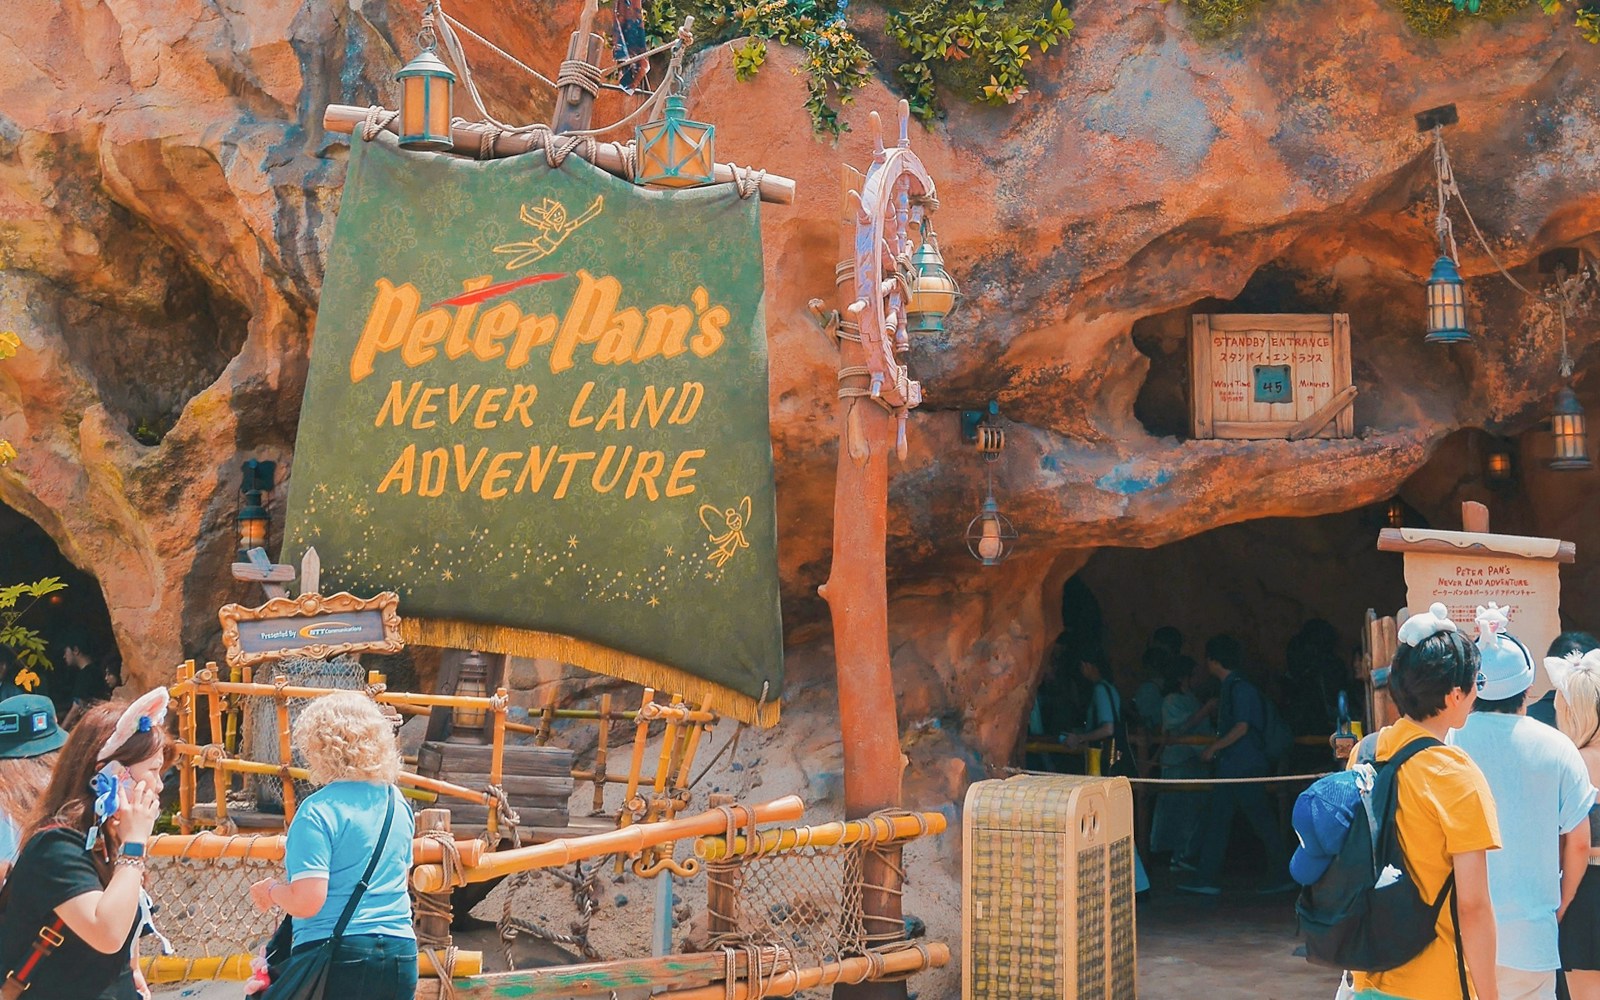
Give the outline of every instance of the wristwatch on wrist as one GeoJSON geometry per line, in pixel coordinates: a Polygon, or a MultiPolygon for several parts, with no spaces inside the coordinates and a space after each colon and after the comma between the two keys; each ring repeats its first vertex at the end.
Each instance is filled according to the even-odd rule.
{"type": "Polygon", "coordinates": [[[142,857],[146,855],[146,845],[142,842],[123,842],[119,851],[121,855],[127,857],[142,857]]]}

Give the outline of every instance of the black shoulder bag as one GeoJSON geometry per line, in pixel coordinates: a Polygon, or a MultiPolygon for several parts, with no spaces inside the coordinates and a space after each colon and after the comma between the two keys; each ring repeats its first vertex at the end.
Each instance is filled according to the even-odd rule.
{"type": "Polygon", "coordinates": [[[389,836],[395,812],[395,793],[391,787],[384,823],[365,873],[348,900],[331,936],[298,949],[293,948],[292,918],[286,915],[266,948],[269,983],[262,1000],[323,1000],[329,971],[344,932],[369,885],[389,836]]]}

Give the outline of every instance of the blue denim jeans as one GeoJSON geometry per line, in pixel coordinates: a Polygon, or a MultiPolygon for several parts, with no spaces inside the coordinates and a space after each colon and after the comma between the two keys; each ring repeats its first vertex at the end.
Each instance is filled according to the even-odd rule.
{"type": "Polygon", "coordinates": [[[348,936],[341,940],[330,965],[325,995],[336,1000],[391,1000],[413,997],[418,977],[418,952],[415,940],[379,935],[348,936]]]}

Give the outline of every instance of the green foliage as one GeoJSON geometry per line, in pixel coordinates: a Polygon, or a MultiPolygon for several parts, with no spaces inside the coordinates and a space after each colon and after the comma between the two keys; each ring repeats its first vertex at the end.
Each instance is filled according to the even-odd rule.
{"type": "MultiPolygon", "coordinates": [[[[1451,0],[1392,0],[1411,30],[1428,37],[1439,37],[1451,34],[1470,19],[1478,18],[1499,21],[1536,3],[1549,15],[1559,14],[1563,7],[1563,0],[1462,0],[1460,8],[1451,0]]],[[[1213,38],[1225,36],[1237,30],[1264,0],[1178,0],[1189,14],[1197,36],[1213,38]]],[[[1575,25],[1585,39],[1592,43],[1600,43],[1600,2],[1591,1],[1576,9],[1575,25]]]]}
{"type": "MultiPolygon", "coordinates": [[[[1013,104],[1029,92],[1025,69],[1036,56],[1064,40],[1075,26],[1061,0],[923,0],[920,6],[904,9],[886,3],[888,32],[910,58],[895,70],[915,115],[927,121],[939,113],[937,90],[942,86],[971,100],[997,105],[1013,104]]],[[[733,51],[735,75],[741,81],[752,79],[766,63],[768,41],[803,49],[808,91],[806,107],[816,131],[834,136],[849,128],[837,111],[868,78],[873,58],[843,19],[848,0],[657,0],[646,8],[646,32],[653,45],[671,37],[687,14],[695,17],[696,46],[744,38],[733,51]]]]}
{"type": "Polygon", "coordinates": [[[0,587],[0,644],[10,648],[26,668],[35,671],[49,671],[53,665],[47,655],[47,644],[38,632],[21,624],[19,620],[41,599],[49,595],[67,589],[58,577],[46,577],[37,581],[0,587]]]}
{"type": "Polygon", "coordinates": [[[939,114],[938,89],[941,85],[975,101],[1001,106],[1015,103],[1029,92],[1025,69],[1032,59],[1069,35],[1075,24],[1060,0],[1037,0],[1009,3],[1004,0],[927,0],[919,7],[889,13],[888,33],[911,58],[896,69],[896,77],[906,90],[912,112],[925,121],[939,114]]]}
{"type": "Polygon", "coordinates": [[[1178,0],[1190,17],[1196,35],[1207,38],[1219,38],[1230,34],[1241,27],[1253,10],[1262,4],[1265,0],[1178,0]]]}
{"type": "Polygon", "coordinates": [[[747,40],[734,50],[735,73],[740,81],[753,78],[765,62],[768,41],[797,46],[804,51],[808,93],[806,107],[816,131],[835,136],[849,127],[838,115],[838,106],[852,102],[854,92],[868,79],[872,58],[843,20],[844,0],[657,0],[646,7],[646,33],[654,45],[673,36],[687,14],[695,17],[696,46],[718,44],[740,36],[747,40]]]}

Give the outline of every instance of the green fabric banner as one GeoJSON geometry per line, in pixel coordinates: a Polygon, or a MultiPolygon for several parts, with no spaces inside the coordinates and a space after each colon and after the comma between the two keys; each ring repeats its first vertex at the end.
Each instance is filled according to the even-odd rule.
{"type": "Polygon", "coordinates": [[[640,189],[573,156],[554,169],[537,155],[487,161],[399,151],[388,136],[355,142],[328,263],[290,483],[287,553],[317,547],[325,593],[397,591],[409,642],[552,658],[684,695],[746,720],[776,721],[782,661],[758,200],[740,198],[730,185],[674,192],[640,189]]]}

